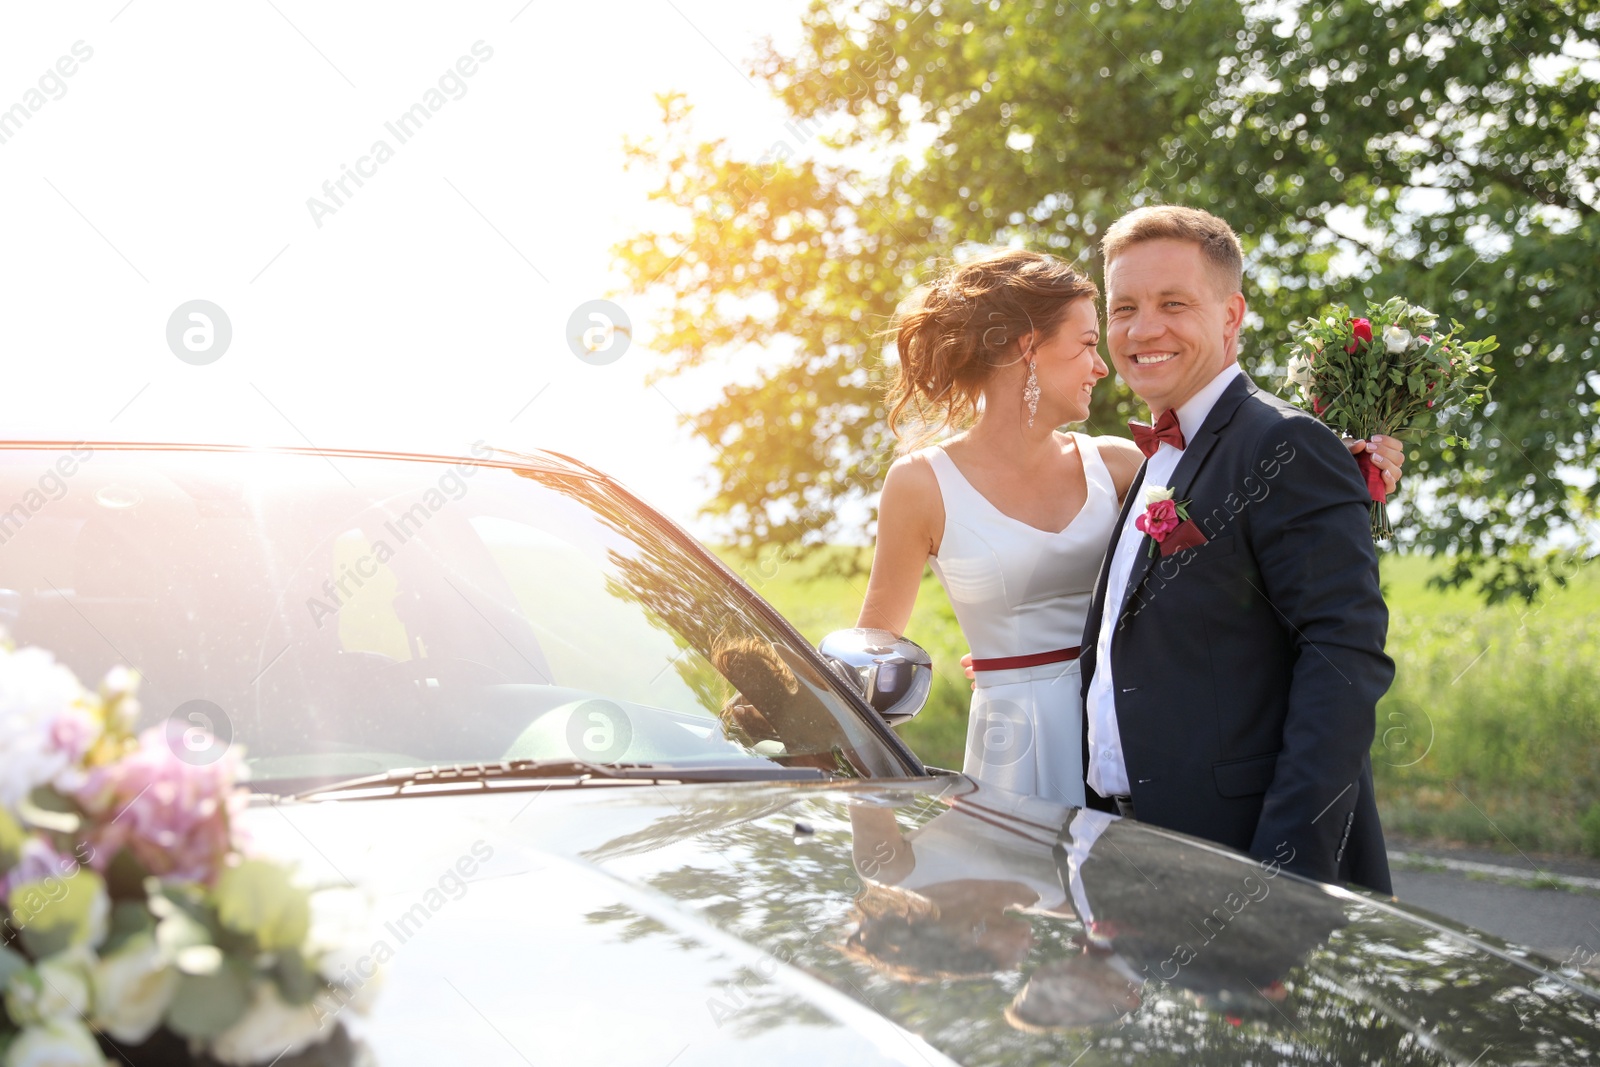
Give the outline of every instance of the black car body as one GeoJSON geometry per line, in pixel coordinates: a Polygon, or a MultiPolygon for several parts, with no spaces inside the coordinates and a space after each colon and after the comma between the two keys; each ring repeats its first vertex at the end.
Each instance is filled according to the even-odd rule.
{"type": "MultiPolygon", "coordinates": [[[[258,849],[295,860],[305,880],[357,904],[335,929],[338,997],[315,1005],[336,1038],[280,1061],[404,1064],[1045,1063],[1586,1063],[1600,1058],[1600,994],[1552,962],[1373,895],[1315,884],[1221,848],[1128,821],[984,788],[963,776],[924,768],[885,723],[850,680],[693,539],[600,473],[565,457],[482,452],[466,459],[370,453],[21,442],[0,448],[0,619],[18,643],[45,646],[87,681],[122,663],[139,670],[145,718],[200,760],[241,749],[254,781],[244,828],[258,849]]],[[[163,1062],[154,1049],[127,1052],[134,1063],[163,1062]]]]}

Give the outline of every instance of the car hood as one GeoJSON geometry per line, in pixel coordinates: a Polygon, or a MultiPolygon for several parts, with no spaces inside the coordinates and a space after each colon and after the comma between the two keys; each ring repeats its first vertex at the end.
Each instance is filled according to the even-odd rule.
{"type": "Polygon", "coordinates": [[[1180,835],[947,777],[890,782],[678,786],[629,783],[254,805],[243,821],[258,850],[294,858],[309,881],[339,890],[319,896],[319,929],[349,947],[338,957],[339,1001],[323,1003],[374,1064],[575,1062],[628,1064],[775,1063],[1428,1063],[1577,1062],[1600,1039],[1600,997],[1519,949],[1379,898],[1321,886],[1180,835]]]}

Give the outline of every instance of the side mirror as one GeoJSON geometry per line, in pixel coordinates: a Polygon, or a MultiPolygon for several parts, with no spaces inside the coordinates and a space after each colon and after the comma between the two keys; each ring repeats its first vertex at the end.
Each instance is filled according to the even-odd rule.
{"type": "Polygon", "coordinates": [[[829,633],[818,646],[819,652],[838,674],[858,690],[892,727],[907,722],[923,709],[931,692],[933,677],[931,656],[916,643],[885,630],[870,628],[855,628],[829,633]]]}

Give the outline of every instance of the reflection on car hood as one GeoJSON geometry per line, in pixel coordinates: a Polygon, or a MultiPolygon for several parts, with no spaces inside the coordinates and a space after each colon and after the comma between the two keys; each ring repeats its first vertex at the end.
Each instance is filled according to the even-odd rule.
{"type": "Polygon", "coordinates": [[[1502,943],[1378,899],[1323,887],[1177,835],[948,778],[884,783],[587,786],[581,789],[255,806],[246,823],[261,849],[295,856],[312,879],[369,892],[373,924],[352,940],[343,976],[352,997],[377,992],[369,1013],[340,1013],[377,1065],[440,1063],[909,1063],[1463,1063],[1585,1062],[1600,1042],[1600,997],[1502,943]]]}

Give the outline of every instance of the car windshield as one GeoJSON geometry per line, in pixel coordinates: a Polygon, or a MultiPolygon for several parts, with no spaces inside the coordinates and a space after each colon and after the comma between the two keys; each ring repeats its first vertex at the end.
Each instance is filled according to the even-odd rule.
{"type": "Polygon", "coordinates": [[[406,768],[516,760],[574,760],[690,767],[763,764],[845,775],[903,775],[909,766],[842,694],[809,651],[712,564],[669,534],[662,520],[601,479],[563,463],[446,462],[339,454],[91,448],[0,450],[0,624],[17,644],[45,647],[91,687],[118,663],[138,671],[142,726],[161,724],[184,759],[209,760],[238,745],[256,789],[279,793],[406,768]]]}

